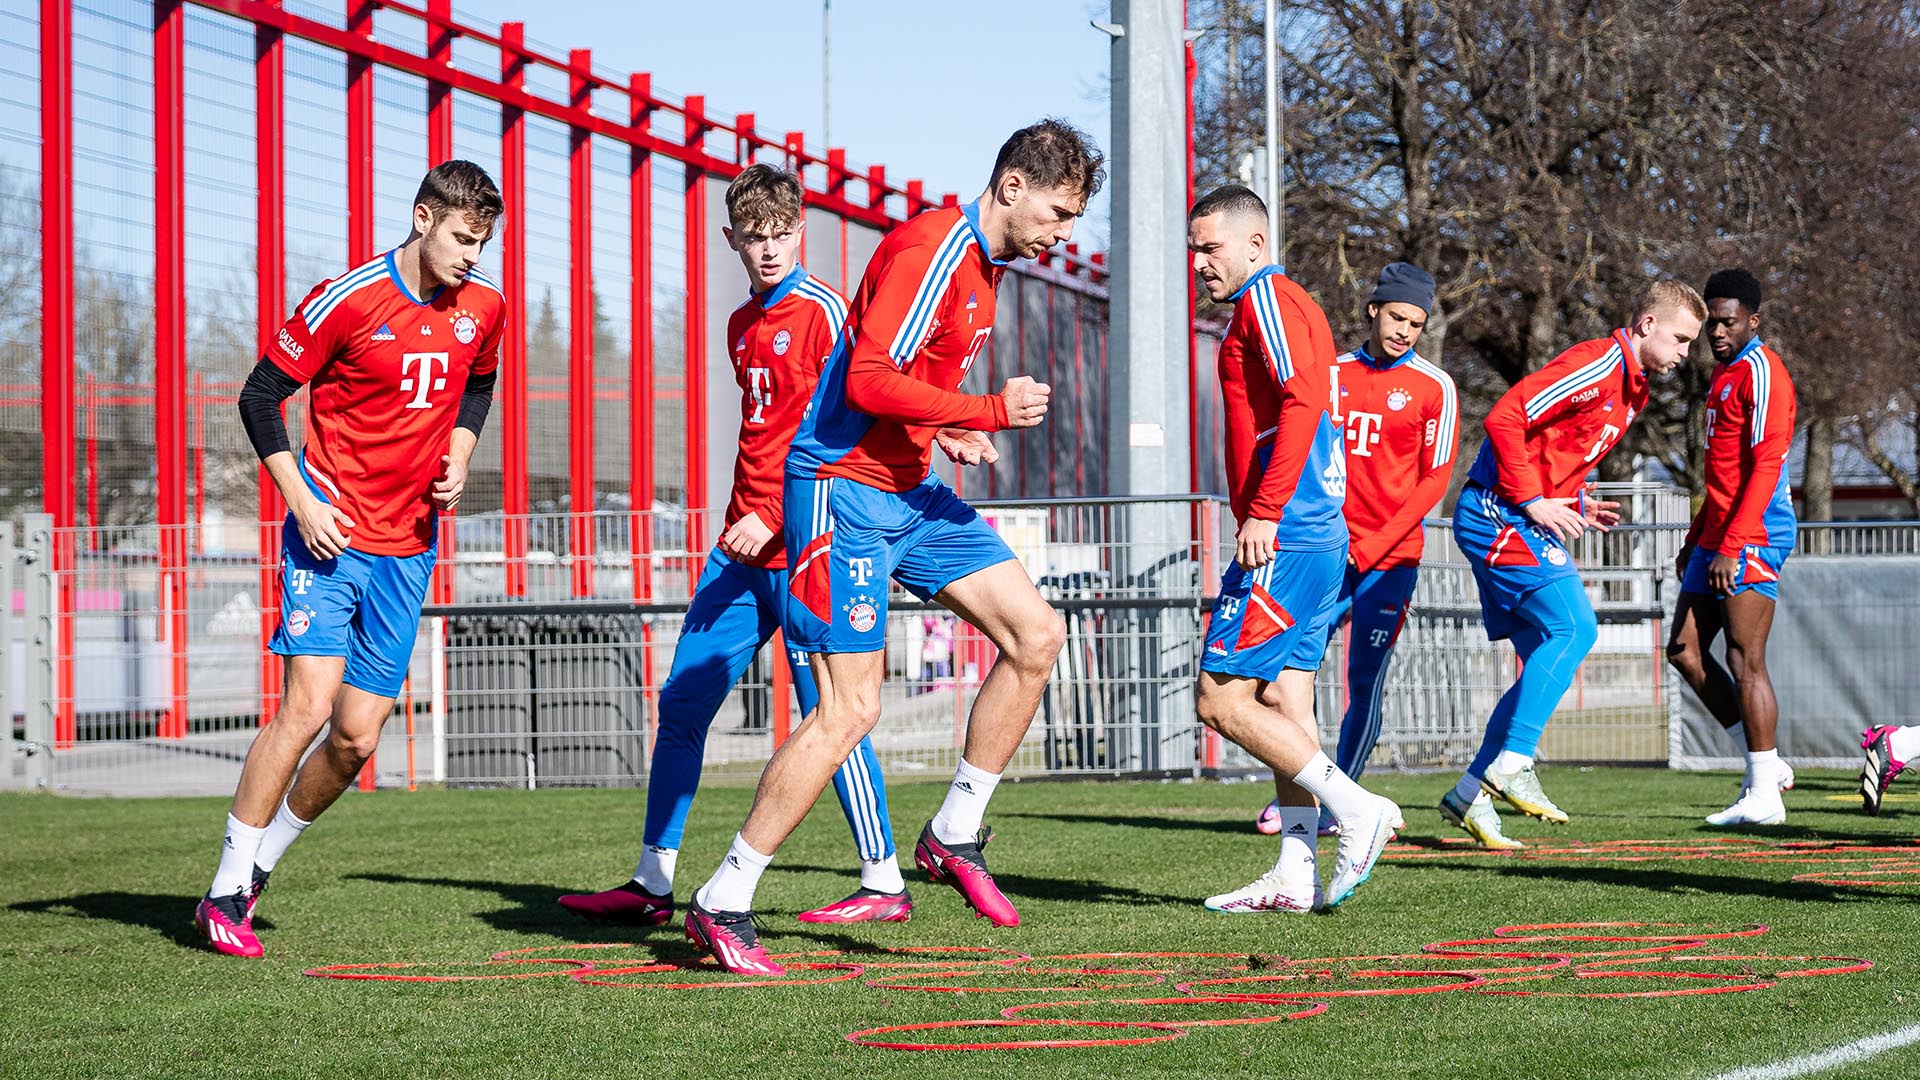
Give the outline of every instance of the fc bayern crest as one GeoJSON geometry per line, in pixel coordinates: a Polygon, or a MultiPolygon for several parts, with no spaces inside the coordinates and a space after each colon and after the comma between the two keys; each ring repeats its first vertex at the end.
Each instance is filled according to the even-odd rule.
{"type": "Polygon", "coordinates": [[[1724,385],[1720,395],[1721,400],[1726,401],[1730,396],[1732,385],[1724,385]]]}
{"type": "Polygon", "coordinates": [[[296,608],[287,614],[287,628],[290,635],[296,637],[304,635],[310,627],[310,617],[306,609],[296,608]]]}
{"type": "Polygon", "coordinates": [[[465,312],[457,312],[453,324],[454,335],[458,342],[464,345],[472,343],[478,334],[478,326],[476,320],[469,314],[465,312]]]}
{"type": "Polygon", "coordinates": [[[1386,399],[1387,408],[1395,412],[1403,410],[1411,400],[1410,394],[1403,389],[1395,388],[1390,391],[1386,399]]]}
{"type": "Polygon", "coordinates": [[[791,343],[791,336],[789,330],[781,329],[774,335],[772,343],[775,356],[784,356],[789,350],[791,343]]]}
{"type": "Polygon", "coordinates": [[[853,630],[859,633],[865,633],[869,631],[877,624],[877,612],[873,604],[864,601],[853,604],[849,610],[849,621],[853,630]]]}
{"type": "Polygon", "coordinates": [[[1555,566],[1564,565],[1568,557],[1565,550],[1557,546],[1550,546],[1546,553],[1548,561],[1555,566]]]}

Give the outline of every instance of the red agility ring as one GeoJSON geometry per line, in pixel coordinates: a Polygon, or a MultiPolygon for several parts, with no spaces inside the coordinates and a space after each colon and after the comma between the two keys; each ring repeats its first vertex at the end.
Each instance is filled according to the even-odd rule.
{"type": "MultiPolygon", "coordinates": [[[[1413,978],[1440,978],[1454,980],[1430,986],[1389,986],[1361,989],[1322,989],[1255,991],[1244,993],[1214,992],[1205,996],[1233,997],[1249,1001],[1317,1000],[1325,998],[1352,997],[1403,996],[1470,990],[1487,984],[1488,980],[1473,974],[1443,970],[1387,971],[1354,973],[1351,978],[1390,979],[1413,978]]],[[[1195,988],[1289,981],[1299,982],[1314,977],[1310,975],[1277,974],[1191,981],[1175,985],[1175,989],[1190,996],[1203,992],[1195,988]]]]}
{"type": "MultiPolygon", "coordinates": [[[[1178,997],[1097,1001],[1055,1001],[1021,1004],[1002,1009],[1001,1017],[1018,1018],[1028,1011],[1085,1006],[1130,1006],[1141,1007],[1266,1004],[1264,1001],[1249,1000],[1246,995],[1231,995],[1222,997],[1178,997]]],[[[1263,1024],[1308,1018],[1326,1012],[1331,1003],[1320,1001],[1306,1008],[1288,1013],[1257,1017],[1204,1020],[1184,1020],[1169,1022],[1181,1028],[1191,1028],[1263,1024]]]]}
{"type": "Polygon", "coordinates": [[[952,971],[934,971],[882,976],[867,980],[867,986],[878,989],[959,993],[1052,993],[1095,992],[1134,988],[1163,984],[1166,979],[1166,973],[1142,969],[1058,968],[1044,967],[1008,968],[997,969],[1009,975],[1107,976],[1112,975],[1145,977],[1137,981],[1046,986],[1024,986],[942,985],[903,982],[898,980],[934,980],[950,978],[974,978],[991,973],[989,969],[978,968],[952,971]]]}
{"type": "Polygon", "coordinates": [[[1029,954],[1016,950],[993,947],[944,946],[902,946],[854,951],[828,949],[771,955],[772,960],[784,962],[789,958],[804,960],[810,958],[847,957],[869,969],[907,969],[936,968],[957,970],[956,965],[968,965],[979,971],[996,966],[1008,966],[1034,960],[1029,954]],[[942,959],[920,961],[881,961],[870,958],[875,956],[922,954],[937,956],[942,959]],[[995,955],[980,955],[972,959],[965,958],[966,954],[999,954],[995,955]]]}
{"type": "Polygon", "coordinates": [[[845,1040],[858,1045],[884,1049],[913,1051],[932,1050],[952,1051],[1120,1047],[1169,1042],[1187,1036],[1187,1029],[1179,1025],[1148,1022],[1085,1021],[1038,1019],[979,1019],[885,1026],[848,1033],[845,1040]],[[947,1043],[888,1041],[875,1040],[871,1036],[908,1032],[980,1028],[1011,1028],[1015,1027],[1078,1027],[1100,1029],[1131,1029],[1153,1031],[1152,1035],[1115,1038],[1081,1039],[1048,1039],[947,1043]]]}
{"type": "Polygon", "coordinates": [[[311,977],[340,980],[428,983],[502,981],[573,975],[583,970],[592,971],[592,964],[587,961],[563,959],[509,959],[478,962],[449,961],[445,962],[393,962],[332,965],[307,969],[302,974],[311,977]],[[475,975],[431,975],[390,973],[401,969],[478,967],[525,964],[569,965],[558,970],[475,975]]]}

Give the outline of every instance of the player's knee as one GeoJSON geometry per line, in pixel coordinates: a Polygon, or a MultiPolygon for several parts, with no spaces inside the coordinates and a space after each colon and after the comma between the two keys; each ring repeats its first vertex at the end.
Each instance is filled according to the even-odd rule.
{"type": "Polygon", "coordinates": [[[871,692],[836,693],[830,697],[823,697],[810,722],[817,723],[821,729],[847,745],[849,749],[878,724],[881,714],[881,706],[877,687],[871,692]]]}
{"type": "Polygon", "coordinates": [[[332,696],[316,690],[290,686],[282,697],[279,709],[272,721],[273,725],[299,733],[309,740],[330,717],[333,705],[332,696]]]}
{"type": "Polygon", "coordinates": [[[363,762],[372,756],[377,748],[380,732],[378,728],[363,731],[347,732],[336,727],[328,733],[328,743],[337,757],[356,762],[363,762]]]}
{"type": "Polygon", "coordinates": [[[1582,610],[1575,613],[1569,631],[1570,650],[1577,656],[1585,656],[1598,642],[1598,621],[1591,610],[1582,610]]]}
{"type": "Polygon", "coordinates": [[[1030,627],[1023,629],[1016,642],[1016,655],[1012,657],[1013,662],[1025,673],[1044,676],[1050,673],[1066,641],[1066,625],[1058,613],[1048,608],[1044,618],[1036,618],[1030,627]]]}
{"type": "Polygon", "coordinates": [[[1666,658],[1682,675],[1691,679],[1703,675],[1704,671],[1697,648],[1689,643],[1673,642],[1666,647],[1666,658]]]}

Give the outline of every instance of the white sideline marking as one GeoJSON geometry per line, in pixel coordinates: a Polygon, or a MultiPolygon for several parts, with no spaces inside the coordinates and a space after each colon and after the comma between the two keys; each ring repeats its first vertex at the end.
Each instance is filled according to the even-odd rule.
{"type": "Polygon", "coordinates": [[[1866,1060],[1891,1050],[1920,1041],[1920,1023],[1868,1037],[1821,1052],[1768,1065],[1749,1066],[1715,1076],[1711,1080],[1787,1080],[1866,1060]]]}

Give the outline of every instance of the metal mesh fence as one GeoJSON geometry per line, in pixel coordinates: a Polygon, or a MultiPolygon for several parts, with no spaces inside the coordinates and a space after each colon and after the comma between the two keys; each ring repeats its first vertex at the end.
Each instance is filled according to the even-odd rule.
{"type": "MultiPolygon", "coordinates": [[[[652,522],[654,603],[571,599],[570,516],[530,518],[527,598],[506,598],[498,516],[465,517],[452,566],[461,602],[427,609],[407,680],[366,781],[381,785],[644,785],[663,685],[703,554],[685,550],[683,522],[652,522]]],[[[27,604],[12,624],[14,672],[34,668],[33,596],[69,591],[72,647],[45,655],[47,670],[69,669],[71,690],[16,674],[10,710],[59,789],[134,793],[227,791],[276,686],[261,653],[270,624],[261,614],[263,588],[278,588],[274,569],[249,558],[195,555],[187,573],[184,641],[162,615],[159,530],[143,526],[73,532],[74,569],[55,574],[48,559],[0,568],[18,577],[27,604]]],[[[1231,518],[1217,501],[1142,500],[987,503],[982,508],[1069,624],[1068,644],[1013,773],[1032,775],[1240,772],[1259,768],[1240,751],[1206,736],[1194,719],[1193,696],[1204,619],[1232,538],[1231,518]]],[[[1685,502],[1672,493],[1633,491],[1628,511],[1646,523],[1583,539],[1577,554],[1602,624],[1600,640],[1548,729],[1541,757],[1560,762],[1666,762],[1683,689],[1664,663],[1665,622],[1675,591],[1671,562],[1684,531],[1669,514],[1685,502]]],[[[1386,682],[1384,731],[1373,768],[1455,766],[1471,755],[1489,710],[1517,672],[1511,648],[1485,640],[1471,574],[1454,547],[1446,523],[1431,521],[1421,580],[1386,682]]],[[[943,778],[956,763],[973,697],[995,654],[985,638],[942,610],[896,592],[888,633],[883,719],[873,738],[890,776],[943,778]]],[[[779,735],[800,721],[769,649],[715,717],[707,752],[710,777],[744,782],[756,776],[779,735]]],[[[617,596],[633,576],[629,515],[600,513],[590,571],[603,596],[617,596]]],[[[1917,524],[1820,529],[1829,547],[1908,566],[1917,524]]],[[[1849,600],[1788,589],[1778,621],[1819,624],[1826,639],[1845,635],[1849,600]]],[[[1317,710],[1329,746],[1344,710],[1344,635],[1336,634],[1319,678],[1317,710]]],[[[1861,651],[1881,667],[1876,686],[1914,682],[1897,657],[1861,651]]]]}

